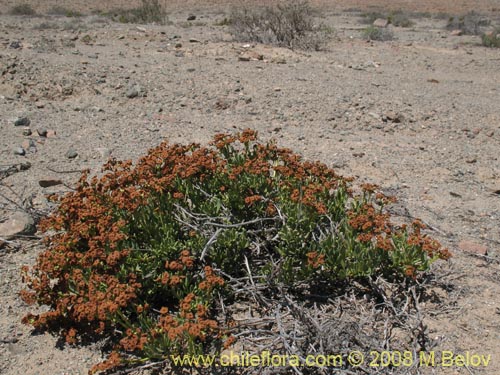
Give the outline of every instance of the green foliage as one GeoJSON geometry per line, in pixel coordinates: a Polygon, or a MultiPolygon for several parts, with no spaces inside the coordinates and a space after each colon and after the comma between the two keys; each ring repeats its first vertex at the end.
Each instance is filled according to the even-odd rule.
{"type": "Polygon", "coordinates": [[[99,371],[125,364],[164,359],[171,354],[195,354],[219,351],[229,326],[218,312],[215,293],[226,302],[236,297],[226,283],[242,277],[266,280],[269,290],[278,284],[291,287],[316,280],[335,282],[381,274],[388,278],[415,277],[437,259],[446,259],[450,254],[438,242],[421,233],[422,224],[417,221],[410,227],[394,227],[383,207],[392,201],[371,185],[362,185],[358,194],[353,193],[351,179],[343,178],[322,163],[304,161],[290,150],[279,148],[273,143],[258,143],[255,131],[248,130],[236,135],[217,135],[209,147],[161,143],[135,164],[111,160],[104,168],[101,177],[82,176],[76,190],[61,198],[58,210],[42,224],[47,234],[47,250],[40,255],[34,267],[23,269],[28,288],[22,294],[25,301],[49,306],[49,311],[39,315],[28,315],[24,321],[39,328],[60,332],[69,343],[75,343],[83,337],[106,336],[113,342],[115,350],[106,361],[93,369],[99,371]]]}
{"type": "Polygon", "coordinates": [[[363,30],[362,34],[363,38],[368,39],[366,40],[383,41],[387,41],[392,40],[394,36],[392,32],[390,30],[373,26],[368,26],[363,30]]]}
{"type": "Polygon", "coordinates": [[[500,28],[498,28],[494,30],[486,33],[483,33],[481,37],[482,41],[482,45],[489,48],[500,48],[500,28]]]}
{"type": "Polygon", "coordinates": [[[11,8],[9,12],[9,14],[14,15],[24,15],[31,16],[36,15],[36,11],[34,9],[31,5],[26,3],[21,3],[23,4],[16,5],[11,8]]]}

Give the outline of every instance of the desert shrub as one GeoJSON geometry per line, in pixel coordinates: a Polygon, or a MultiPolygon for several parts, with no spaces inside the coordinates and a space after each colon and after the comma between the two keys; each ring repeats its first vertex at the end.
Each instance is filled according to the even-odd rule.
{"type": "Polygon", "coordinates": [[[165,7],[160,2],[160,0],[142,0],[142,5],[136,8],[130,9],[118,9],[108,14],[113,20],[123,23],[139,23],[146,24],[151,23],[164,24],[168,22],[167,13],[165,7]]]}
{"type": "Polygon", "coordinates": [[[231,18],[227,17],[225,17],[221,19],[214,22],[214,26],[218,26],[221,27],[226,26],[230,26],[231,24],[231,18]]]}
{"type": "Polygon", "coordinates": [[[413,26],[414,24],[410,19],[408,13],[403,11],[399,10],[397,11],[393,11],[389,13],[373,12],[366,13],[362,14],[362,18],[360,19],[361,23],[365,24],[372,25],[376,19],[387,19],[389,23],[395,26],[400,27],[404,27],[404,28],[413,26]]]}
{"type": "Polygon", "coordinates": [[[485,33],[483,33],[481,37],[483,46],[491,48],[500,48],[500,28],[496,28],[495,30],[485,33]]]}
{"type": "Polygon", "coordinates": [[[57,23],[53,22],[41,22],[40,24],[33,26],[33,29],[38,30],[42,30],[55,29],[59,28],[59,25],[57,23]]]}
{"type": "Polygon", "coordinates": [[[217,135],[209,147],[161,143],[136,163],[111,160],[104,166],[100,177],[83,174],[75,190],[62,197],[57,210],[43,222],[47,249],[40,254],[34,266],[23,270],[28,288],[21,293],[25,302],[49,306],[50,310],[38,315],[28,315],[24,321],[38,328],[60,332],[69,344],[93,337],[108,337],[114,348],[107,361],[94,367],[95,371],[132,363],[165,359],[172,354],[193,354],[220,350],[229,325],[219,316],[214,292],[226,301],[235,297],[226,282],[251,274],[257,280],[267,280],[269,291],[279,284],[291,287],[317,279],[334,282],[378,275],[391,279],[416,277],[438,258],[446,259],[450,254],[436,241],[422,233],[423,225],[416,220],[411,226],[394,226],[383,206],[393,199],[381,194],[374,185],[362,185],[355,194],[351,179],[343,178],[322,163],[304,161],[288,149],[279,148],[272,142],[265,144],[258,142],[255,131],[247,130],[235,135],[217,135]]]}
{"type": "Polygon", "coordinates": [[[246,42],[254,42],[272,44],[289,48],[296,48],[310,50],[318,50],[322,48],[331,33],[332,30],[322,25],[318,26],[314,25],[313,10],[307,1],[299,0],[289,2],[260,9],[254,9],[244,8],[240,10],[233,10],[228,22],[230,25],[232,34],[236,40],[246,42]]]}
{"type": "Polygon", "coordinates": [[[375,12],[362,13],[360,21],[361,23],[371,25],[375,20],[380,18],[385,19],[387,18],[387,15],[384,13],[373,11],[375,12]]]}
{"type": "Polygon", "coordinates": [[[366,40],[385,41],[392,40],[394,36],[391,30],[386,29],[373,26],[368,26],[363,30],[362,34],[363,38],[368,39],[366,40]]]}
{"type": "Polygon", "coordinates": [[[413,26],[414,24],[410,19],[408,14],[402,11],[394,11],[389,14],[387,18],[389,22],[390,23],[395,26],[400,27],[407,28],[413,26]]]}
{"type": "Polygon", "coordinates": [[[480,35],[482,32],[482,27],[489,25],[490,21],[477,13],[473,11],[461,16],[453,16],[449,18],[446,28],[449,30],[461,30],[464,34],[469,35],[480,35]]]}
{"type": "Polygon", "coordinates": [[[12,15],[27,15],[29,16],[36,15],[36,11],[34,9],[30,4],[24,3],[22,4],[16,5],[11,8],[9,12],[12,15]]]}
{"type": "Polygon", "coordinates": [[[84,15],[81,12],[70,9],[63,6],[58,5],[53,7],[48,11],[48,14],[53,15],[69,17],[80,17],[84,15]]]}

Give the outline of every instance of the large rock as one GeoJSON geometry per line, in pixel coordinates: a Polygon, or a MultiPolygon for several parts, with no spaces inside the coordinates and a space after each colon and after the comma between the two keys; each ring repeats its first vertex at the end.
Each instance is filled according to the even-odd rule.
{"type": "Polygon", "coordinates": [[[0,238],[7,240],[15,238],[18,235],[31,235],[35,233],[36,229],[34,221],[32,217],[28,214],[24,212],[16,212],[5,221],[0,224],[0,238]]]}

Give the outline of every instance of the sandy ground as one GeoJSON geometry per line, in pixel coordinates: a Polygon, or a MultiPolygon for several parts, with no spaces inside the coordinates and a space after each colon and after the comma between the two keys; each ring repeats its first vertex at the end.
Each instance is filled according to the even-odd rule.
{"type": "MultiPolygon", "coordinates": [[[[261,45],[244,46],[233,41],[226,28],[214,24],[224,18],[225,2],[182,9],[178,3],[172,2],[171,26],[121,25],[95,15],[81,18],[51,17],[12,17],[4,14],[14,1],[3,1],[0,10],[0,164],[11,165],[29,161],[32,167],[2,180],[2,193],[14,200],[31,197],[38,210],[50,210],[46,195],[67,189],[62,185],[42,189],[38,182],[43,179],[60,179],[70,187],[79,176],[71,171],[89,168],[96,172],[110,155],[133,160],[167,137],[172,142],[207,142],[214,134],[251,127],[259,131],[263,139],[273,139],[310,159],[320,159],[345,174],[378,184],[399,198],[394,214],[420,217],[433,228],[432,235],[451,248],[455,256],[448,264],[437,264],[436,275],[444,275],[450,288],[436,290],[437,299],[426,302],[426,322],[436,350],[468,351],[493,356],[490,365],[484,368],[462,367],[427,369],[431,374],[500,374],[500,277],[499,268],[500,184],[500,90],[499,51],[483,48],[478,36],[451,36],[442,19],[435,17],[416,17],[414,28],[393,28],[395,41],[367,43],[360,38],[362,26],[358,13],[339,9],[381,6],[383,1],[336,2],[335,8],[323,7],[323,22],[335,28],[336,34],[325,51],[307,53],[261,45]],[[34,135],[26,136],[12,123],[17,116],[28,116],[34,135]],[[238,61],[240,53],[250,50],[263,54],[264,61],[238,61]],[[28,140],[34,141],[25,156],[14,155],[14,150],[28,140]],[[38,137],[36,130],[44,128],[57,134],[48,138],[38,137]],[[125,93],[135,86],[141,95],[130,100],[125,93]],[[198,21],[186,24],[186,16],[194,12],[198,21]],[[72,160],[66,156],[70,148],[79,154],[72,160]],[[487,249],[487,257],[475,253],[487,249]]],[[[40,246],[37,240],[22,240],[17,248],[6,247],[0,251],[0,374],[84,374],[101,356],[97,347],[74,348],[56,345],[56,338],[47,334],[35,335],[19,321],[29,310],[16,295],[22,287],[18,267],[33,263],[40,246]]],[[[423,11],[458,13],[478,7],[496,20],[500,1],[476,1],[392,2],[392,7],[423,11]]],[[[80,9],[71,1],[48,1],[35,5],[42,11],[54,4],[80,9]]],[[[8,216],[9,202],[2,202],[2,219],[8,216]]],[[[84,10],[100,8],[100,3],[87,2],[84,10]]],[[[123,6],[120,1],[106,3],[108,7],[123,6]]]]}

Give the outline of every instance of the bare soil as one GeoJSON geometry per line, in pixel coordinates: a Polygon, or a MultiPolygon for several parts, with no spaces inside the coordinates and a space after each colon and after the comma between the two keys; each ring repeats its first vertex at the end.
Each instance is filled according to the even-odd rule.
{"type": "MultiPolygon", "coordinates": [[[[435,298],[422,302],[426,324],[435,349],[491,355],[491,364],[485,368],[461,367],[427,369],[425,373],[448,374],[500,374],[500,160],[500,51],[481,47],[479,36],[451,36],[438,12],[457,14],[477,8],[498,24],[499,1],[393,1],[391,7],[434,15],[410,14],[416,26],[406,29],[394,27],[395,40],[387,42],[367,42],[361,39],[360,9],[383,8],[385,1],[341,1],[331,8],[322,0],[321,21],[337,31],[324,52],[302,52],[262,45],[235,43],[225,26],[215,26],[225,17],[229,2],[212,1],[209,5],[194,1],[170,2],[169,26],[120,24],[96,15],[74,18],[50,16],[16,17],[5,14],[16,1],[8,0],[0,5],[0,156],[2,166],[30,162],[31,168],[2,179],[1,220],[7,218],[14,203],[29,198],[37,210],[47,213],[51,208],[46,196],[71,188],[85,167],[96,173],[109,156],[133,160],[166,138],[171,142],[207,142],[215,133],[255,128],[263,139],[273,139],[312,160],[320,159],[346,176],[356,176],[360,181],[376,183],[400,199],[392,209],[395,217],[420,217],[431,227],[430,233],[455,253],[450,262],[437,264],[433,272],[447,287],[434,289],[435,298]],[[28,116],[33,135],[23,136],[22,128],[12,124],[17,116],[28,116]],[[251,50],[264,55],[263,61],[239,61],[240,54],[251,50]],[[14,150],[30,138],[34,144],[24,156],[14,155],[14,150]],[[65,185],[42,188],[38,181],[45,179],[61,180],[65,185]],[[36,129],[55,130],[55,136],[39,137],[36,129]],[[128,99],[127,90],[136,87],[139,95],[128,99]],[[66,157],[70,148],[79,154],[75,159],[66,157]],[[487,255],[476,253],[481,245],[487,248],[487,255]],[[186,22],[188,14],[196,14],[196,21],[186,22]]],[[[22,286],[19,269],[24,264],[32,264],[41,248],[39,239],[20,239],[0,250],[0,374],[83,374],[102,357],[98,346],[73,348],[59,343],[50,334],[37,334],[19,321],[31,309],[18,298],[22,286]]],[[[70,0],[33,3],[40,14],[55,4],[87,13],[104,8],[102,2],[77,2],[70,0]]],[[[121,7],[124,1],[109,1],[106,9],[121,7]]]]}

